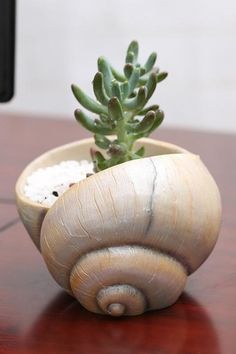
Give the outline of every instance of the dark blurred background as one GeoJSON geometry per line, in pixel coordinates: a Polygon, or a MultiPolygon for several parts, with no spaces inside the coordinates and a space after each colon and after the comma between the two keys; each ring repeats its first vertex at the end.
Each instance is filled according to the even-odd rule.
{"type": "Polygon", "coordinates": [[[14,92],[14,62],[15,40],[15,0],[1,0],[0,3],[0,102],[5,102],[9,101],[12,97],[14,92]]]}

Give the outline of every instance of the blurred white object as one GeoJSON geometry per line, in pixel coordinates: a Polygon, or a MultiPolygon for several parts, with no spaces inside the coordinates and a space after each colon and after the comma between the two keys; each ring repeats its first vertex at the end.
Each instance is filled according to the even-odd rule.
{"type": "Polygon", "coordinates": [[[41,168],[37,170],[32,174],[28,177],[26,183],[24,187],[24,192],[26,196],[34,202],[48,206],[51,206],[57,199],[59,197],[74,184],[86,178],[87,174],[93,174],[93,163],[86,160],[76,161],[70,160],[68,161],[63,161],[59,164],[47,167],[43,169],[41,168]]]}

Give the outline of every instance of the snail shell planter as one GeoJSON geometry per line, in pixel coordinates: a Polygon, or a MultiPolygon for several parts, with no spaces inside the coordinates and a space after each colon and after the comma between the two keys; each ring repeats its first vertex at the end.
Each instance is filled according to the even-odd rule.
{"type": "Polygon", "coordinates": [[[176,302],[185,287],[187,276],[194,272],[210,254],[215,244],[219,231],[221,216],[221,205],[219,191],[212,177],[198,156],[172,144],[145,138],[136,142],[136,147],[145,146],[146,158],[129,161],[97,173],[74,185],[67,191],[49,208],[30,201],[24,194],[23,190],[27,176],[40,167],[46,167],[68,159],[89,159],[89,149],[94,146],[94,139],[87,139],[59,147],[44,154],[29,164],[18,179],[16,187],[16,197],[19,214],[31,238],[43,257],[50,272],[58,284],[73,296],[87,309],[93,312],[115,316],[141,314],[146,311],[165,308],[176,302]]]}

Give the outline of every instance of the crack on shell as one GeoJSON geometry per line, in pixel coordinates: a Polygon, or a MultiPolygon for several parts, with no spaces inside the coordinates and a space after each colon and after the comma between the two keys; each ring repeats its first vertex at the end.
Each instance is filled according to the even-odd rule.
{"type": "Polygon", "coordinates": [[[148,211],[149,215],[149,219],[145,232],[145,234],[146,236],[149,231],[153,220],[153,204],[154,200],[155,188],[157,176],[157,170],[155,165],[151,158],[150,157],[150,161],[153,167],[153,171],[154,177],[153,177],[151,193],[149,202],[147,211],[148,211]]]}

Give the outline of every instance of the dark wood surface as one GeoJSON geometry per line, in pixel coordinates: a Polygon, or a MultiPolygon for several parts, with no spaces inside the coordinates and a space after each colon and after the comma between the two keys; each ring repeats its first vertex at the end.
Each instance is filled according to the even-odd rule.
{"type": "Polygon", "coordinates": [[[0,280],[0,353],[60,353],[109,354],[165,354],[169,353],[192,354],[236,354],[236,240],[235,236],[236,224],[235,218],[236,210],[236,136],[178,130],[159,130],[154,137],[176,143],[200,155],[218,183],[222,195],[223,211],[223,219],[220,237],[211,256],[189,279],[184,293],[175,305],[164,310],[151,312],[138,317],[115,319],[89,313],[80,306],[77,302],[58,287],[49,274],[40,255],[35,248],[18,218],[14,204],[14,187],[17,177],[28,162],[50,148],[88,136],[74,121],[59,121],[0,115],[0,280]]]}

